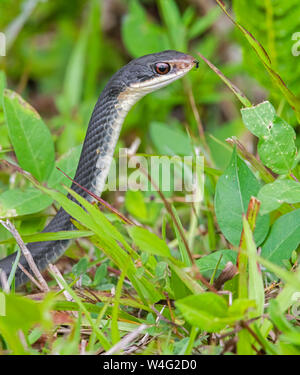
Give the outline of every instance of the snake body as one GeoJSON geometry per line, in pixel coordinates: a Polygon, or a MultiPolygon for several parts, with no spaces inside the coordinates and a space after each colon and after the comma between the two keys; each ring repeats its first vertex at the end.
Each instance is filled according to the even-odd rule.
{"type": "MultiPolygon", "coordinates": [[[[132,106],[141,98],[148,93],[156,90],[180,78],[198,64],[193,57],[176,51],[170,50],[143,56],[131,61],[112,76],[99,97],[90,119],[79,162],[74,179],[78,183],[95,194],[100,195],[103,189],[109,170],[114,151],[124,119],[132,106]]],[[[26,244],[39,270],[44,270],[48,264],[56,261],[64,252],[69,244],[70,240],[58,240],[52,241],[31,243],[26,244]]],[[[73,230],[74,226],[70,219],[70,215],[61,208],[42,232],[53,232],[73,230]]],[[[13,264],[16,258],[16,253],[8,256],[0,261],[0,269],[4,271],[8,278],[13,264]]],[[[15,274],[15,285],[19,286],[28,280],[26,274],[18,267],[15,274]]],[[[91,196],[77,185],[73,183],[71,188],[87,200],[92,201],[91,196]]],[[[19,263],[30,273],[29,267],[25,258],[21,256],[19,263]]]]}

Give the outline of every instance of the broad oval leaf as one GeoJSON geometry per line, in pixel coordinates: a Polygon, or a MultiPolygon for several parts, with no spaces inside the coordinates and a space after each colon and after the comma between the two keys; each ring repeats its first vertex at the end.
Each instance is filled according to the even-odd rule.
{"type": "Polygon", "coordinates": [[[300,240],[300,209],[297,209],[280,217],[273,225],[271,229],[270,233],[266,241],[262,247],[261,254],[262,257],[267,259],[272,262],[282,266],[284,264],[283,260],[288,260],[291,256],[293,251],[299,246],[300,240]]]}
{"type": "Polygon", "coordinates": [[[54,150],[54,146],[50,132],[37,112],[15,92],[6,89],[4,92],[4,108],[6,120],[8,126],[10,139],[12,143],[19,163],[21,167],[32,174],[38,181],[45,181],[49,176],[54,166],[55,155],[54,150]]]}
{"type": "Polygon", "coordinates": [[[262,162],[276,173],[281,174],[288,173],[293,166],[296,154],[295,140],[295,132],[293,128],[281,118],[277,116],[274,107],[268,102],[264,102],[249,108],[244,108],[241,110],[243,121],[248,129],[259,138],[258,149],[259,155],[262,162]]]}
{"type": "Polygon", "coordinates": [[[14,217],[31,214],[44,210],[47,207],[52,203],[52,199],[47,195],[36,189],[32,188],[29,188],[24,191],[20,189],[11,189],[6,191],[0,195],[0,218],[14,217]]]}
{"type": "Polygon", "coordinates": [[[176,307],[180,310],[186,320],[191,324],[204,330],[209,332],[213,332],[218,331],[222,329],[226,326],[228,321],[227,319],[228,307],[226,302],[224,298],[216,294],[209,292],[201,294],[189,296],[175,302],[176,307]]]}
{"type": "Polygon", "coordinates": [[[276,209],[281,206],[281,204],[285,202],[290,204],[300,202],[300,184],[293,180],[276,180],[275,182],[264,185],[259,192],[257,197],[261,202],[260,212],[265,214],[270,212],[276,209]]]}
{"type": "Polygon", "coordinates": [[[194,295],[189,296],[175,302],[176,307],[180,310],[186,320],[192,325],[200,328],[208,332],[216,332],[221,330],[227,326],[233,324],[238,320],[242,319],[247,309],[255,306],[255,302],[251,300],[235,300],[232,306],[228,307],[224,297],[211,292],[207,292],[202,294],[194,295]]]}
{"type": "MultiPolygon", "coordinates": [[[[240,241],[243,226],[242,221],[242,214],[246,214],[248,206],[251,196],[256,196],[260,188],[260,184],[245,163],[239,158],[235,149],[234,149],[230,163],[224,174],[219,179],[216,187],[215,202],[215,208],[217,220],[221,230],[224,235],[233,245],[238,246],[240,241]]],[[[269,226],[269,216],[267,215],[262,216],[258,214],[254,236],[257,247],[261,244],[267,235],[269,226]]]]}

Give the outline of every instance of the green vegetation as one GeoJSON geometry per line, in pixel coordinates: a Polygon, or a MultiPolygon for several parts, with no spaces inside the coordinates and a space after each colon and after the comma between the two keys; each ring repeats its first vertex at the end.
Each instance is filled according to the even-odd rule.
{"type": "Polygon", "coordinates": [[[166,0],[113,0],[105,7],[100,0],[71,1],[17,1],[2,0],[0,7],[0,30],[6,34],[6,57],[0,57],[0,221],[0,258],[4,257],[19,249],[10,229],[12,223],[25,243],[68,238],[75,240],[58,262],[60,273],[52,266],[43,275],[46,280],[41,292],[35,284],[29,283],[16,292],[12,273],[8,280],[9,290],[0,296],[0,354],[98,354],[108,351],[119,354],[300,354],[299,304],[300,288],[300,271],[298,266],[300,237],[300,166],[299,162],[300,72],[296,33],[300,31],[299,2],[295,0],[234,1],[208,1],[202,2],[166,0]],[[73,178],[89,118],[98,96],[112,74],[132,58],[167,49],[176,49],[199,58],[199,67],[181,80],[142,99],[128,114],[114,155],[124,146],[133,149],[137,156],[187,156],[204,155],[204,195],[201,202],[184,202],[184,194],[178,194],[173,180],[169,191],[153,180],[151,191],[105,191],[97,205],[87,202],[70,189],[71,182],[61,171],[73,178]],[[61,205],[73,217],[77,230],[71,232],[39,233],[61,205]],[[129,333],[135,334],[129,343],[122,340],[129,333]],[[74,196],[81,206],[67,198],[67,192],[74,196]]]}

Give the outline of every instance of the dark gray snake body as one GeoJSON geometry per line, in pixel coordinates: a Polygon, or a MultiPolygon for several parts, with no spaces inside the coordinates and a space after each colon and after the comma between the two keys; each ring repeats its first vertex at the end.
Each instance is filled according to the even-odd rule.
{"type": "MultiPolygon", "coordinates": [[[[74,179],[82,186],[96,194],[100,195],[103,189],[122,124],[129,110],[135,102],[148,93],[166,85],[181,77],[197,64],[192,57],[176,51],[165,51],[157,54],[147,55],[132,61],[117,72],[110,80],[101,94],[94,108],[88,127],[79,162],[74,179]],[[168,64],[170,69],[167,73],[158,71],[157,66],[161,66],[163,70],[168,64]]],[[[39,242],[27,244],[35,262],[40,270],[44,270],[48,264],[56,261],[64,252],[69,244],[69,240],[39,242]]],[[[74,226],[70,220],[70,215],[61,208],[56,215],[45,228],[43,232],[52,232],[73,230],[74,226]]],[[[0,268],[9,276],[16,253],[8,256],[0,261],[0,268]]],[[[26,274],[18,267],[15,276],[15,285],[19,286],[28,280],[26,274]]],[[[87,200],[91,200],[90,195],[73,182],[71,188],[87,200]]],[[[30,272],[26,259],[22,254],[19,263],[30,272]]],[[[75,200],[70,195],[70,199],[75,200]]]]}

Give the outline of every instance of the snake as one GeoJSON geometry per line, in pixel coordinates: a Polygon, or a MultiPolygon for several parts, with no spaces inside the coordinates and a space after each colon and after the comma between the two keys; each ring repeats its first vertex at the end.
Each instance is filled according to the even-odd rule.
{"type": "MultiPolygon", "coordinates": [[[[157,90],[181,78],[194,67],[198,67],[198,63],[193,56],[174,50],[168,50],[160,52],[148,54],[130,61],[114,74],[105,86],[96,103],[89,122],[71,189],[87,200],[92,201],[93,199],[87,190],[100,197],[103,190],[122,125],[128,112],[136,102],[147,94],[157,90]]],[[[50,263],[56,262],[69,246],[71,240],[59,240],[29,243],[26,245],[32,256],[35,263],[40,271],[45,270],[50,263]]],[[[61,207],[58,212],[46,226],[42,232],[51,232],[68,231],[76,229],[71,216],[61,207]]],[[[0,260],[0,267],[8,279],[17,255],[16,252],[0,260]]],[[[28,281],[28,276],[23,272],[22,267],[17,267],[15,274],[15,287],[20,286],[28,281]]],[[[21,255],[18,263],[30,273],[30,268],[25,257],[21,255]]],[[[68,199],[75,200],[70,194],[68,199]]]]}

